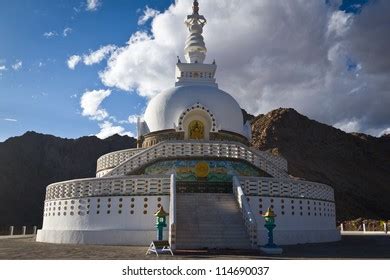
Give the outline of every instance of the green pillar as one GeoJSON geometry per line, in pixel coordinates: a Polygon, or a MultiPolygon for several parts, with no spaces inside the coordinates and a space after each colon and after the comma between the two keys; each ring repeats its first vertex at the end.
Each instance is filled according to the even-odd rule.
{"type": "Polygon", "coordinates": [[[276,226],[274,222],[275,222],[275,218],[276,216],[272,209],[270,208],[268,208],[266,212],[263,216],[265,220],[265,224],[264,226],[268,231],[268,242],[265,246],[271,248],[276,247],[276,246],[273,241],[273,231],[276,226]]]}
{"type": "Polygon", "coordinates": [[[268,254],[280,254],[283,252],[282,248],[281,248],[274,243],[273,236],[273,231],[276,226],[275,223],[275,219],[276,215],[271,208],[268,208],[266,212],[263,216],[265,220],[265,225],[263,226],[267,229],[268,233],[268,243],[264,246],[260,248],[262,251],[268,254]]]}
{"type": "Polygon", "coordinates": [[[154,214],[156,217],[156,225],[155,223],[157,230],[157,239],[159,240],[163,240],[163,229],[167,226],[166,222],[166,218],[169,214],[165,212],[162,206],[161,206],[158,211],[154,214]]]}

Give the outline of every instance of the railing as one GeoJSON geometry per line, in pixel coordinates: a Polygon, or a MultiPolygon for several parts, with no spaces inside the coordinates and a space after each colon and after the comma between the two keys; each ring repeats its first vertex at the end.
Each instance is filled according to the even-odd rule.
{"type": "Polygon", "coordinates": [[[140,167],[157,159],[166,158],[191,157],[217,157],[241,159],[246,161],[252,164],[276,178],[288,178],[288,174],[283,170],[277,167],[271,162],[256,152],[251,151],[248,147],[243,144],[236,142],[220,142],[214,141],[210,142],[204,141],[165,141],[157,144],[136,154],[103,176],[103,177],[114,176],[122,176],[130,173],[140,167]]]}
{"type": "Polygon", "coordinates": [[[253,249],[257,248],[257,226],[256,221],[252,212],[249,204],[237,178],[238,177],[233,177],[233,192],[235,196],[242,214],[245,226],[250,238],[251,246],[253,249]]]}
{"type": "Polygon", "coordinates": [[[170,185],[170,196],[169,217],[169,242],[172,250],[176,250],[176,183],[175,174],[171,174],[170,185]]]}
{"type": "Polygon", "coordinates": [[[112,152],[104,155],[100,157],[97,161],[97,166],[96,173],[97,173],[106,169],[113,168],[117,166],[131,157],[136,154],[146,149],[142,148],[132,148],[134,149],[129,149],[112,152]]]}
{"type": "MultiPolygon", "coordinates": [[[[345,230],[344,225],[342,222],[340,225],[340,232],[346,234],[390,234],[389,230],[388,232],[388,227],[387,222],[384,222],[382,225],[383,230],[381,230],[374,226],[374,229],[367,229],[367,226],[365,222],[364,221],[361,225],[361,230],[357,229],[350,229],[345,230]]],[[[381,227],[379,224],[379,228],[381,227]]]]}
{"type": "Polygon", "coordinates": [[[17,227],[13,226],[6,227],[4,226],[0,226],[0,236],[18,236],[31,235],[35,235],[37,231],[37,226],[28,227],[26,226],[17,227]]]}
{"type": "Polygon", "coordinates": [[[304,198],[322,200],[334,202],[334,192],[332,187],[324,184],[306,181],[291,179],[279,179],[264,177],[239,177],[238,180],[244,192],[247,196],[268,196],[279,197],[304,198]]]}
{"type": "Polygon", "coordinates": [[[87,197],[106,196],[117,196],[140,195],[169,195],[170,191],[170,175],[159,175],[158,177],[154,176],[133,176],[119,177],[93,178],[83,179],[60,182],[49,185],[46,190],[46,200],[61,199],[67,199],[87,197]]]}
{"type": "Polygon", "coordinates": [[[252,147],[250,147],[250,150],[256,153],[262,157],[273,163],[274,165],[283,170],[287,172],[288,170],[288,165],[287,161],[284,157],[271,154],[270,152],[262,151],[252,147]]]}

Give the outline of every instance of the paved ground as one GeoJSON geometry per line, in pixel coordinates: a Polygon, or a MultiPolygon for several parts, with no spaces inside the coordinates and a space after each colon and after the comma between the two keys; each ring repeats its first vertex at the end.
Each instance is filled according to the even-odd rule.
{"type": "MultiPolygon", "coordinates": [[[[162,256],[158,259],[376,259],[390,259],[390,236],[370,235],[348,235],[342,237],[342,241],[330,243],[287,246],[283,246],[284,251],[283,255],[276,257],[270,257],[262,254],[256,251],[185,251],[177,252],[174,257],[168,256],[162,256]]],[[[35,242],[33,236],[22,238],[0,238],[0,259],[105,259],[155,259],[158,257],[150,255],[145,257],[146,247],[124,246],[76,245],[65,245],[41,243],[35,242]]]]}

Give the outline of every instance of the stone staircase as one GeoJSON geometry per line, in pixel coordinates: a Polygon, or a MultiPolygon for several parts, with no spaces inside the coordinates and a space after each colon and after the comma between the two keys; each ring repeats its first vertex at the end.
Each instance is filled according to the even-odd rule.
{"type": "Polygon", "coordinates": [[[251,249],[249,236],[246,230],[240,210],[233,194],[207,193],[178,193],[176,199],[176,239],[177,249],[251,249]]]}

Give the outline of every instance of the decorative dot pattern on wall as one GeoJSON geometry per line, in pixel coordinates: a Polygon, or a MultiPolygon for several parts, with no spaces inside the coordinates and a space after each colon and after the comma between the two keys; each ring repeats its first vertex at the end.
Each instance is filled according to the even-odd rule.
{"type": "Polygon", "coordinates": [[[310,216],[312,215],[322,217],[335,217],[335,207],[334,203],[330,202],[324,202],[311,200],[307,200],[307,202],[303,199],[298,201],[294,200],[287,200],[279,198],[272,198],[262,197],[257,200],[262,203],[257,204],[257,212],[261,215],[269,207],[273,209],[276,214],[280,213],[283,216],[294,216],[298,213],[294,210],[299,207],[299,216],[310,216]],[[309,206],[305,207],[301,206],[305,203],[308,205],[312,204],[317,205],[322,205],[322,207],[314,207],[313,214],[311,211],[311,207],[309,206]],[[285,208],[287,205],[291,210],[291,212],[286,213],[285,208]],[[298,206],[294,205],[299,202],[298,206]]]}
{"type": "Polygon", "coordinates": [[[47,202],[45,204],[44,213],[44,217],[61,217],[61,219],[76,219],[79,217],[93,217],[98,216],[104,219],[104,216],[109,215],[121,215],[127,212],[129,216],[138,215],[151,215],[152,219],[155,217],[148,211],[149,202],[156,206],[157,209],[162,206],[167,209],[169,206],[168,202],[169,200],[167,196],[163,198],[159,196],[151,196],[147,197],[143,196],[133,196],[131,197],[114,197],[104,198],[107,204],[101,204],[102,200],[101,198],[96,198],[80,199],[73,202],[70,200],[47,202]],[[71,203],[70,207],[58,205],[67,205],[71,203]],[[100,211],[102,207],[104,211],[100,211]],[[75,213],[74,209],[78,209],[75,213]],[[53,206],[55,202],[56,207],[53,206]]]}

